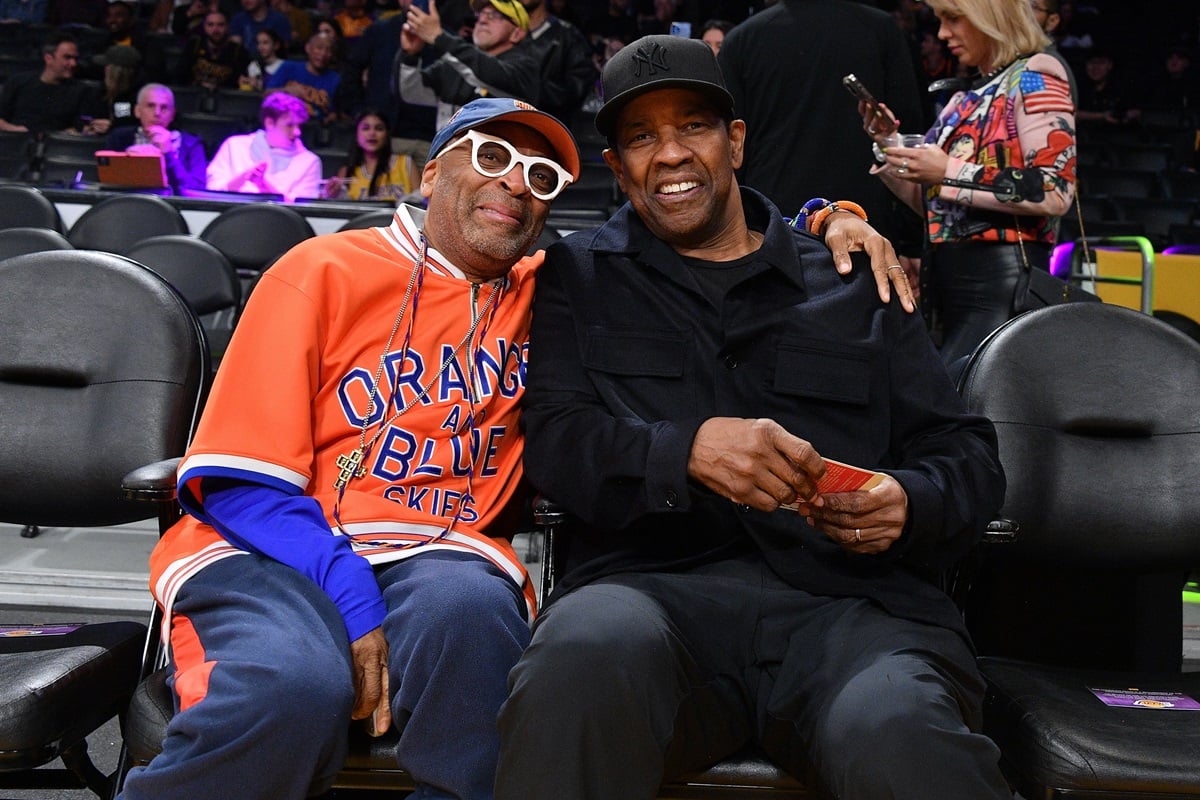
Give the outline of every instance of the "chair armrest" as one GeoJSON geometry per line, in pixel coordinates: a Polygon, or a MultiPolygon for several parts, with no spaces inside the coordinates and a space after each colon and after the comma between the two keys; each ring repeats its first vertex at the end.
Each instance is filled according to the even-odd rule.
{"type": "Polygon", "coordinates": [[[145,465],[130,472],[122,480],[122,489],[126,498],[132,500],[156,502],[165,502],[173,500],[176,496],[176,474],[181,458],[172,458],[145,465]]]}
{"type": "Polygon", "coordinates": [[[1020,524],[1015,520],[1004,518],[998,518],[989,522],[982,538],[982,542],[986,544],[1000,544],[1012,542],[1016,539],[1020,530],[1020,524]]]}
{"type": "Polygon", "coordinates": [[[566,521],[568,515],[566,511],[559,506],[552,500],[540,495],[535,498],[533,505],[533,518],[536,525],[541,526],[557,526],[566,521]]]}
{"type": "Polygon", "coordinates": [[[544,604],[557,581],[559,555],[555,540],[555,534],[569,519],[569,513],[551,500],[541,495],[536,495],[532,505],[533,520],[543,535],[540,584],[538,590],[538,605],[544,604]]]}

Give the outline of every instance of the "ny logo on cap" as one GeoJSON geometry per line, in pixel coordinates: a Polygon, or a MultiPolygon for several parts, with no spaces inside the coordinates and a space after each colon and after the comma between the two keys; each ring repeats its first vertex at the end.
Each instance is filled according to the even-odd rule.
{"type": "Polygon", "coordinates": [[[669,71],[666,61],[666,50],[659,43],[655,43],[650,46],[649,54],[641,45],[636,49],[633,55],[634,73],[635,77],[641,77],[642,63],[646,65],[648,70],[647,75],[654,75],[657,70],[669,71]]]}

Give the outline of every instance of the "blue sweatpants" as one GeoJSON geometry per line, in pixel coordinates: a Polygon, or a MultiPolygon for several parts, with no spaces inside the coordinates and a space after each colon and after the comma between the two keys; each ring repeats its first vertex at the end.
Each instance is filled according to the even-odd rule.
{"type": "MultiPolygon", "coordinates": [[[[176,707],[161,753],[148,766],[130,771],[120,798],[127,800],[285,800],[306,798],[327,791],[344,759],[354,695],[349,645],[341,616],[324,591],[293,569],[257,555],[239,555],[215,563],[187,581],[176,598],[172,619],[171,680],[176,707]]],[[[506,676],[529,640],[522,593],[501,571],[482,558],[457,552],[431,551],[378,569],[388,609],[383,629],[388,642],[393,716],[403,731],[396,757],[419,785],[418,798],[491,799],[498,744],[496,714],[506,695],[506,676]]]]}

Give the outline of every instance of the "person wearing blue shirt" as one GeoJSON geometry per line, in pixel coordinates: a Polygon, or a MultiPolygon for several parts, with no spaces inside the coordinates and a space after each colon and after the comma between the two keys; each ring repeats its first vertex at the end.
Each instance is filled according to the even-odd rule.
{"type": "Polygon", "coordinates": [[[306,60],[288,60],[273,74],[267,76],[264,85],[266,91],[284,91],[304,101],[313,117],[326,122],[337,116],[333,101],[340,81],[340,73],[331,67],[335,45],[333,38],[326,34],[317,34],[310,38],[305,46],[306,60]]]}
{"type": "Polygon", "coordinates": [[[291,24],[285,15],[270,8],[267,4],[267,0],[241,0],[243,11],[236,13],[230,21],[230,36],[241,44],[252,57],[256,53],[256,34],[264,28],[275,30],[286,43],[290,43],[292,36],[291,24]]]}

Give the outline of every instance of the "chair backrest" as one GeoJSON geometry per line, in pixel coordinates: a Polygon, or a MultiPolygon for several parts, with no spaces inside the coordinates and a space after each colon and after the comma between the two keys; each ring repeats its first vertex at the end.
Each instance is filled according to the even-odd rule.
{"type": "Polygon", "coordinates": [[[98,170],[94,160],[85,160],[73,157],[47,156],[39,164],[37,169],[31,173],[31,180],[38,185],[48,188],[63,188],[67,189],[86,188],[85,184],[95,184],[99,182],[98,170]]]}
{"type": "Polygon", "coordinates": [[[259,203],[250,203],[225,210],[210,222],[200,234],[200,238],[215,246],[240,270],[259,272],[264,270],[277,258],[296,244],[315,235],[312,225],[297,211],[282,205],[259,203]]]}
{"type": "Polygon", "coordinates": [[[1082,196],[1095,197],[1125,197],[1146,198],[1157,197],[1163,194],[1163,179],[1158,172],[1148,170],[1106,167],[1090,167],[1079,171],[1080,192],[1082,196]]]}
{"type": "Polygon", "coordinates": [[[59,233],[65,233],[66,229],[64,222],[55,205],[39,190],[31,186],[13,185],[2,185],[0,189],[0,209],[4,209],[0,216],[0,229],[15,227],[39,227],[51,229],[59,233]]]}
{"type": "Polygon", "coordinates": [[[189,132],[201,139],[204,145],[207,159],[212,159],[223,141],[231,136],[245,133],[255,128],[241,118],[229,115],[195,112],[177,115],[174,126],[180,130],[189,132]]]}
{"type": "Polygon", "coordinates": [[[390,225],[394,216],[394,210],[390,208],[381,208],[376,210],[365,212],[348,220],[338,229],[339,231],[377,227],[382,227],[390,225]]]}
{"type": "Polygon", "coordinates": [[[96,251],[73,250],[22,255],[0,262],[0,404],[0,509],[6,521],[71,527],[120,524],[154,515],[154,505],[128,500],[116,490],[125,474],[143,465],[182,455],[196,420],[209,370],[207,347],[197,319],[177,292],[152,271],[124,257],[96,251]]]}
{"type": "Polygon", "coordinates": [[[132,246],[124,255],[150,268],[167,280],[184,298],[196,314],[202,316],[230,309],[238,310],[241,303],[241,284],[235,268],[219,250],[207,242],[191,236],[178,234],[150,237],[132,246]]]}
{"type": "Polygon", "coordinates": [[[84,161],[94,161],[95,151],[104,149],[104,139],[99,137],[57,132],[48,132],[43,135],[43,155],[48,158],[53,157],[73,159],[84,161]]]}
{"type": "Polygon", "coordinates": [[[78,218],[69,231],[68,238],[75,247],[123,254],[132,246],[145,239],[160,235],[189,233],[187,222],[179,210],[161,197],[142,194],[127,194],[108,198],[92,206],[78,218]]]}
{"type": "Polygon", "coordinates": [[[31,171],[35,146],[35,137],[33,133],[27,132],[18,132],[0,131],[0,179],[7,180],[22,180],[28,177],[31,171]]]}
{"type": "Polygon", "coordinates": [[[71,243],[60,233],[51,229],[34,227],[0,229],[0,260],[30,253],[48,251],[73,249],[71,243]]]}
{"type": "Polygon", "coordinates": [[[238,89],[223,88],[216,91],[215,95],[216,105],[216,113],[241,119],[246,127],[257,127],[259,120],[261,106],[264,95],[260,92],[246,91],[238,89]]]}
{"type": "Polygon", "coordinates": [[[988,417],[995,425],[1008,488],[1001,516],[1016,520],[1020,527],[1016,541],[998,548],[1006,558],[1048,566],[1139,572],[1184,569],[1200,561],[1200,345],[1165,323],[1126,308],[1105,304],[1067,304],[1022,315],[1000,327],[973,354],[959,383],[967,408],[988,417]]]}

